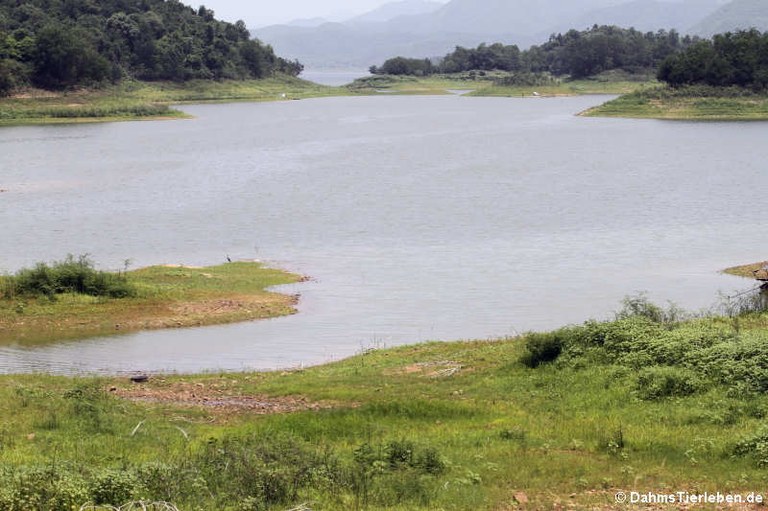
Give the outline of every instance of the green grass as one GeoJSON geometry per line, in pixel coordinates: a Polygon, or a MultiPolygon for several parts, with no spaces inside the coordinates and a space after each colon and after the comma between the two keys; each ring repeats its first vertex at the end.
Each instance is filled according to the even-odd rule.
{"type": "Polygon", "coordinates": [[[375,76],[357,80],[347,87],[352,91],[358,93],[374,94],[378,91],[400,95],[435,95],[448,94],[450,90],[471,90],[470,96],[488,97],[531,97],[535,92],[542,96],[566,96],[592,94],[624,94],[655,85],[656,82],[646,77],[638,77],[634,79],[628,75],[605,74],[592,79],[578,80],[552,79],[555,83],[543,85],[523,85],[505,86],[497,85],[496,81],[507,78],[509,73],[498,72],[479,73],[462,73],[424,77],[394,76],[375,76]]]}
{"type": "Polygon", "coordinates": [[[594,117],[613,117],[685,120],[744,121],[751,120],[768,120],[768,95],[751,92],[747,90],[721,89],[700,87],[675,90],[665,87],[658,87],[628,94],[586,111],[582,115],[594,117]]]}
{"type": "Polygon", "coordinates": [[[177,104],[201,102],[268,101],[291,100],[348,94],[345,89],[325,86],[286,76],[277,76],[270,79],[238,81],[211,81],[199,80],[182,83],[166,82],[124,82],[118,85],[92,90],[80,90],[63,93],[53,93],[41,91],[33,91],[23,96],[0,99],[0,126],[7,125],[91,122],[109,122],[107,121],[177,118],[189,117],[171,106],[177,104]]]}
{"type": "Polygon", "coordinates": [[[257,263],[238,262],[213,267],[199,268],[156,266],[128,272],[121,274],[132,291],[130,297],[114,298],[67,292],[50,296],[37,296],[10,292],[12,276],[0,277],[0,323],[0,343],[15,343],[30,344],[147,329],[208,325],[274,317],[294,313],[295,297],[264,291],[269,287],[298,281],[302,277],[278,270],[263,267],[257,263]]]}
{"type": "MultiPolygon", "coordinates": [[[[123,494],[111,487],[117,503],[133,498],[173,501],[182,509],[290,509],[303,503],[315,510],[493,510],[517,508],[513,496],[523,493],[534,509],[554,509],[564,505],[578,509],[612,509],[616,491],[762,491],[768,482],[761,435],[768,416],[768,396],[735,373],[717,373],[706,342],[729,347],[756,345],[767,354],[766,314],[745,315],[739,325],[731,318],[707,318],[677,322],[668,312],[633,301],[629,313],[612,322],[594,323],[549,334],[563,344],[561,354],[533,369],[521,362],[534,340],[512,339],[489,342],[432,343],[387,350],[369,351],[343,361],[299,371],[163,377],[137,387],[121,379],[78,379],[43,376],[8,376],[0,378],[0,411],[5,419],[0,430],[0,487],[7,492],[22,487],[9,474],[49,468],[48,495],[58,495],[71,485],[81,489],[81,499],[108,493],[103,476],[120,474],[123,494]],[[189,395],[189,388],[201,395],[229,396],[330,404],[319,411],[299,408],[292,413],[261,415],[250,409],[183,406],[172,397],[189,395]],[[665,369],[645,370],[647,354],[679,354],[665,369]],[[145,475],[154,470],[173,484],[159,488],[145,475]],[[165,396],[158,401],[126,400],[140,388],[145,395],[165,396]],[[679,384],[695,372],[697,384],[693,389],[679,384]],[[76,481],[61,482],[63,472],[76,481]]],[[[746,376],[768,371],[761,353],[746,376]]]]}

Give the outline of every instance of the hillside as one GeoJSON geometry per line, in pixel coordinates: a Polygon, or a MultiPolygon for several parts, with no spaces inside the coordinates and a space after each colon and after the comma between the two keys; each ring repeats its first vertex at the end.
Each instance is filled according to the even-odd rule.
{"type": "Polygon", "coordinates": [[[526,47],[546,41],[550,34],[574,28],[583,29],[598,24],[632,27],[645,31],[674,28],[681,32],[709,15],[728,0],[586,0],[578,3],[568,0],[543,0],[536,2],[520,0],[452,0],[433,12],[374,22],[376,15],[362,17],[371,21],[365,23],[355,20],[299,30],[295,27],[279,26],[265,27],[254,32],[259,38],[274,46],[277,51],[317,68],[330,65],[367,66],[380,62],[394,55],[423,58],[445,54],[457,45],[475,46],[483,42],[498,42],[526,47]]]}
{"type": "Polygon", "coordinates": [[[59,89],[117,81],[126,78],[145,80],[242,79],[266,77],[278,71],[294,75],[301,71],[301,64],[278,58],[270,47],[253,40],[242,21],[233,24],[215,20],[214,12],[203,7],[193,9],[176,0],[109,0],[98,2],[75,0],[64,2],[0,0],[0,96],[17,88],[32,85],[46,89],[59,89]]]}
{"type": "Polygon", "coordinates": [[[371,23],[386,22],[401,16],[411,16],[432,13],[442,7],[442,3],[426,0],[404,0],[400,1],[387,3],[367,13],[355,17],[348,21],[351,23],[371,23]]]}
{"type": "Polygon", "coordinates": [[[722,7],[692,27],[691,33],[708,37],[718,33],[722,33],[739,29],[757,28],[762,31],[768,30],[768,3],[764,0],[733,0],[732,2],[722,7]]]}

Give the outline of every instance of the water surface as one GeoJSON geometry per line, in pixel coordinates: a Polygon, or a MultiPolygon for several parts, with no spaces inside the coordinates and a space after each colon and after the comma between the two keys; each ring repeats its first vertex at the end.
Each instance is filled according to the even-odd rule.
{"type": "Polygon", "coordinates": [[[180,371],[262,369],[315,363],[352,354],[367,347],[424,341],[499,337],[610,316],[624,296],[642,290],[658,301],[671,300],[691,310],[713,305],[721,292],[750,287],[749,282],[717,274],[722,267],[766,258],[760,233],[763,226],[762,166],[768,158],[764,123],[698,123],[579,118],[573,114],[605,100],[599,97],[528,99],[384,96],[251,104],[185,106],[196,120],[11,128],[0,130],[0,190],[0,220],[3,226],[0,272],[87,251],[104,268],[120,268],[126,258],[135,266],[167,263],[206,265],[233,259],[258,259],[314,277],[315,281],[287,288],[302,295],[299,315],[267,321],[196,329],[157,331],[40,346],[0,346],[0,371],[101,372],[176,370],[180,371]]]}

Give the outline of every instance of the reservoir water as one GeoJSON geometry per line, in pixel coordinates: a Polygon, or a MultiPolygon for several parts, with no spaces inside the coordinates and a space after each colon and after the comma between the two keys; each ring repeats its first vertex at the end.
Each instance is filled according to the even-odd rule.
{"type": "Polygon", "coordinates": [[[121,268],[126,258],[135,266],[169,263],[206,266],[232,259],[257,259],[311,276],[314,280],[285,290],[301,294],[300,313],[291,317],[226,326],[150,332],[41,345],[0,345],[0,372],[72,372],[181,371],[265,369],[317,363],[353,354],[363,349],[432,340],[495,338],[611,316],[625,296],[644,290],[651,299],[697,310],[718,303],[718,294],[751,288],[751,282],[718,274],[723,267],[765,259],[763,195],[768,126],[762,123],[707,123],[585,118],[573,115],[608,98],[592,97],[527,99],[387,96],[184,107],[194,120],[9,128],[0,129],[0,271],[11,272],[38,261],[88,252],[101,268],[121,268]]]}

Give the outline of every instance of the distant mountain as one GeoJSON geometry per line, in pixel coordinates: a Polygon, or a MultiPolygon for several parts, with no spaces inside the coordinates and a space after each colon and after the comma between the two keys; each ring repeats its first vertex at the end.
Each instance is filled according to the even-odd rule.
{"type": "MultiPolygon", "coordinates": [[[[526,47],[546,41],[550,34],[574,28],[583,29],[596,24],[612,24],[647,31],[674,28],[682,32],[712,14],[728,0],[453,0],[431,12],[409,15],[400,15],[381,21],[401,9],[432,3],[425,0],[407,0],[385,6],[378,10],[341,23],[327,24],[312,28],[278,26],[266,27],[255,32],[256,37],[270,44],[281,54],[298,59],[310,67],[346,66],[353,67],[368,66],[397,55],[420,58],[442,56],[457,45],[474,46],[483,42],[499,42],[526,47]]],[[[768,0],[735,0],[731,3],[765,4],[768,8],[768,0]]]]}
{"type": "Polygon", "coordinates": [[[374,10],[348,20],[348,23],[380,23],[389,21],[402,16],[411,16],[431,13],[441,8],[444,4],[439,2],[424,0],[403,0],[385,4],[374,10]]]}
{"type": "Polygon", "coordinates": [[[723,6],[692,27],[691,32],[700,35],[708,37],[715,34],[740,29],[756,28],[762,31],[768,30],[768,0],[735,0],[723,6]]]}
{"type": "Polygon", "coordinates": [[[614,25],[627,28],[631,27],[641,31],[654,31],[673,28],[683,31],[717,9],[723,4],[725,0],[681,0],[677,1],[641,0],[635,0],[627,3],[594,10],[582,15],[570,26],[561,26],[560,30],[567,30],[571,28],[582,29],[595,24],[600,25],[614,25]]]}
{"type": "Polygon", "coordinates": [[[293,20],[287,23],[288,26],[300,27],[304,27],[309,28],[317,27],[323,24],[328,23],[328,20],[318,17],[313,18],[304,18],[293,20]]]}

